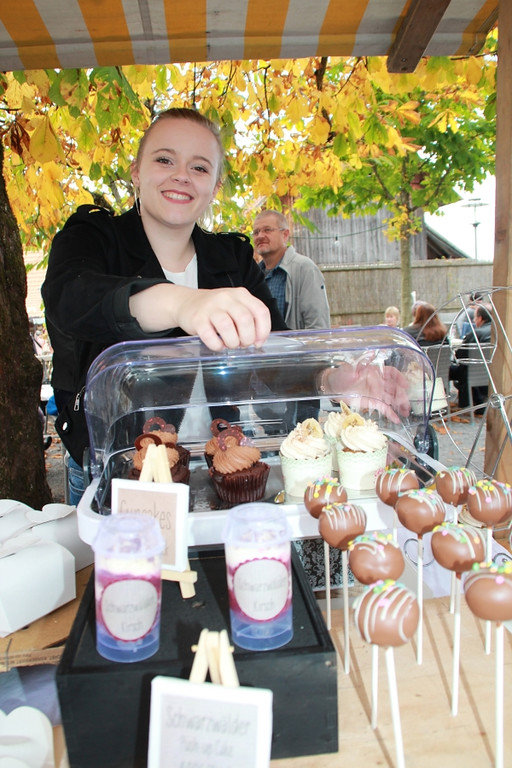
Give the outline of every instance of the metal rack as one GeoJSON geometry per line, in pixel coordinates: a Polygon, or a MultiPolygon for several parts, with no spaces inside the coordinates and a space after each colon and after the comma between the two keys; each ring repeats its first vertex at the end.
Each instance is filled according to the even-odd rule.
{"type": "MultiPolygon", "coordinates": [[[[512,287],[478,288],[479,300],[489,308],[492,319],[491,344],[481,343],[475,336],[475,343],[471,345],[470,356],[465,362],[468,367],[468,387],[488,385],[488,397],[484,403],[476,405],[471,401],[468,407],[456,411],[457,418],[467,416],[474,425],[476,411],[483,409],[483,414],[476,432],[471,449],[465,459],[465,465],[474,468],[474,454],[482,436],[488,414],[491,409],[498,411],[505,427],[505,436],[498,450],[496,460],[488,475],[493,476],[499,466],[507,441],[512,442],[512,407],[509,403],[512,399],[512,382],[505,392],[501,391],[493,374],[493,362],[498,351],[507,352],[512,356],[512,344],[508,336],[496,304],[497,293],[505,291],[511,291],[512,287]]],[[[476,291],[458,294],[435,310],[441,316],[451,314],[452,318],[448,325],[448,336],[453,347],[460,339],[460,331],[463,321],[471,322],[470,309],[472,302],[471,297],[476,291]],[[454,305],[458,307],[453,317],[454,305]]],[[[432,413],[430,424],[441,424],[455,444],[450,429],[452,413],[449,406],[432,413]]],[[[440,369],[441,359],[432,361],[437,375],[441,377],[443,373],[440,369]]]]}

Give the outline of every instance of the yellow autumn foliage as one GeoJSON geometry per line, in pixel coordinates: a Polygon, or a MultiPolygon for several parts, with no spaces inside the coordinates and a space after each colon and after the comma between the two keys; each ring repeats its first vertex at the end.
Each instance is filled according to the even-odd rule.
{"type": "Polygon", "coordinates": [[[120,68],[100,68],[82,73],[28,70],[22,83],[11,73],[3,73],[4,88],[1,94],[0,132],[5,133],[5,174],[10,200],[18,221],[30,243],[32,226],[55,231],[78,203],[90,198],[90,188],[119,210],[130,204],[129,163],[151,114],[172,106],[193,106],[220,122],[231,175],[219,197],[224,220],[241,226],[245,207],[252,210],[259,200],[298,197],[304,188],[330,189],[335,193],[342,189],[344,174],[370,168],[370,162],[415,155],[420,147],[415,132],[422,125],[441,134],[460,130],[459,114],[465,110],[483,111],[486,97],[495,87],[495,60],[491,57],[437,60],[435,66],[423,58],[413,74],[391,76],[382,57],[311,59],[305,60],[239,61],[152,66],[132,65],[120,68]],[[444,101],[433,117],[426,118],[425,102],[440,103],[444,101]]]}

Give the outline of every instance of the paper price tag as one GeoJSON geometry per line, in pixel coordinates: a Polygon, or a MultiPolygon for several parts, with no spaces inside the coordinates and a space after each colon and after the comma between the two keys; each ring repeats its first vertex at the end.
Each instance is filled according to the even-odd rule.
{"type": "Polygon", "coordinates": [[[151,515],[158,520],[166,545],[162,558],[162,567],[184,572],[188,567],[188,530],[187,523],[189,504],[189,486],[179,483],[164,483],[142,482],[135,480],[125,480],[113,478],[112,483],[112,513],[135,512],[151,515]]]}
{"type": "Polygon", "coordinates": [[[181,679],[158,676],[152,680],[148,759],[148,768],[254,768],[268,768],[270,763],[272,724],[272,690],[239,687],[234,688],[208,683],[197,684],[181,679]]]}

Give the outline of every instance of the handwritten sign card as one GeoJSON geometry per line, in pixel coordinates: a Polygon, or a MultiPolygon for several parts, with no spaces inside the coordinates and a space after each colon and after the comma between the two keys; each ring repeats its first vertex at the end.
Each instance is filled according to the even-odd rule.
{"type": "Polygon", "coordinates": [[[272,690],[240,687],[234,688],[208,683],[197,684],[181,679],[158,676],[152,680],[148,759],[148,768],[242,768],[268,768],[270,763],[272,724],[272,690]]]}
{"type": "Polygon", "coordinates": [[[184,572],[188,567],[188,532],[189,486],[179,483],[164,483],[142,482],[135,480],[125,480],[114,478],[112,482],[112,513],[135,512],[151,515],[158,520],[166,545],[162,558],[162,567],[184,572]]]}

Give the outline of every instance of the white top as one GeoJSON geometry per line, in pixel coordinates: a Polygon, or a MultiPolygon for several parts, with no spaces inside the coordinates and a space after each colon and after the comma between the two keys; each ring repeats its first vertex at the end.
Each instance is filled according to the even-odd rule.
{"type": "MultiPolygon", "coordinates": [[[[178,431],[180,443],[196,438],[203,437],[206,441],[211,435],[210,429],[211,419],[209,409],[207,408],[193,409],[187,408],[183,420],[178,431]]],[[[162,268],[166,279],[177,285],[197,289],[198,285],[197,276],[197,257],[195,253],[184,272],[174,273],[162,268]]],[[[190,397],[191,401],[202,401],[206,403],[206,397],[202,372],[201,370],[199,376],[197,374],[190,397]]]]}

